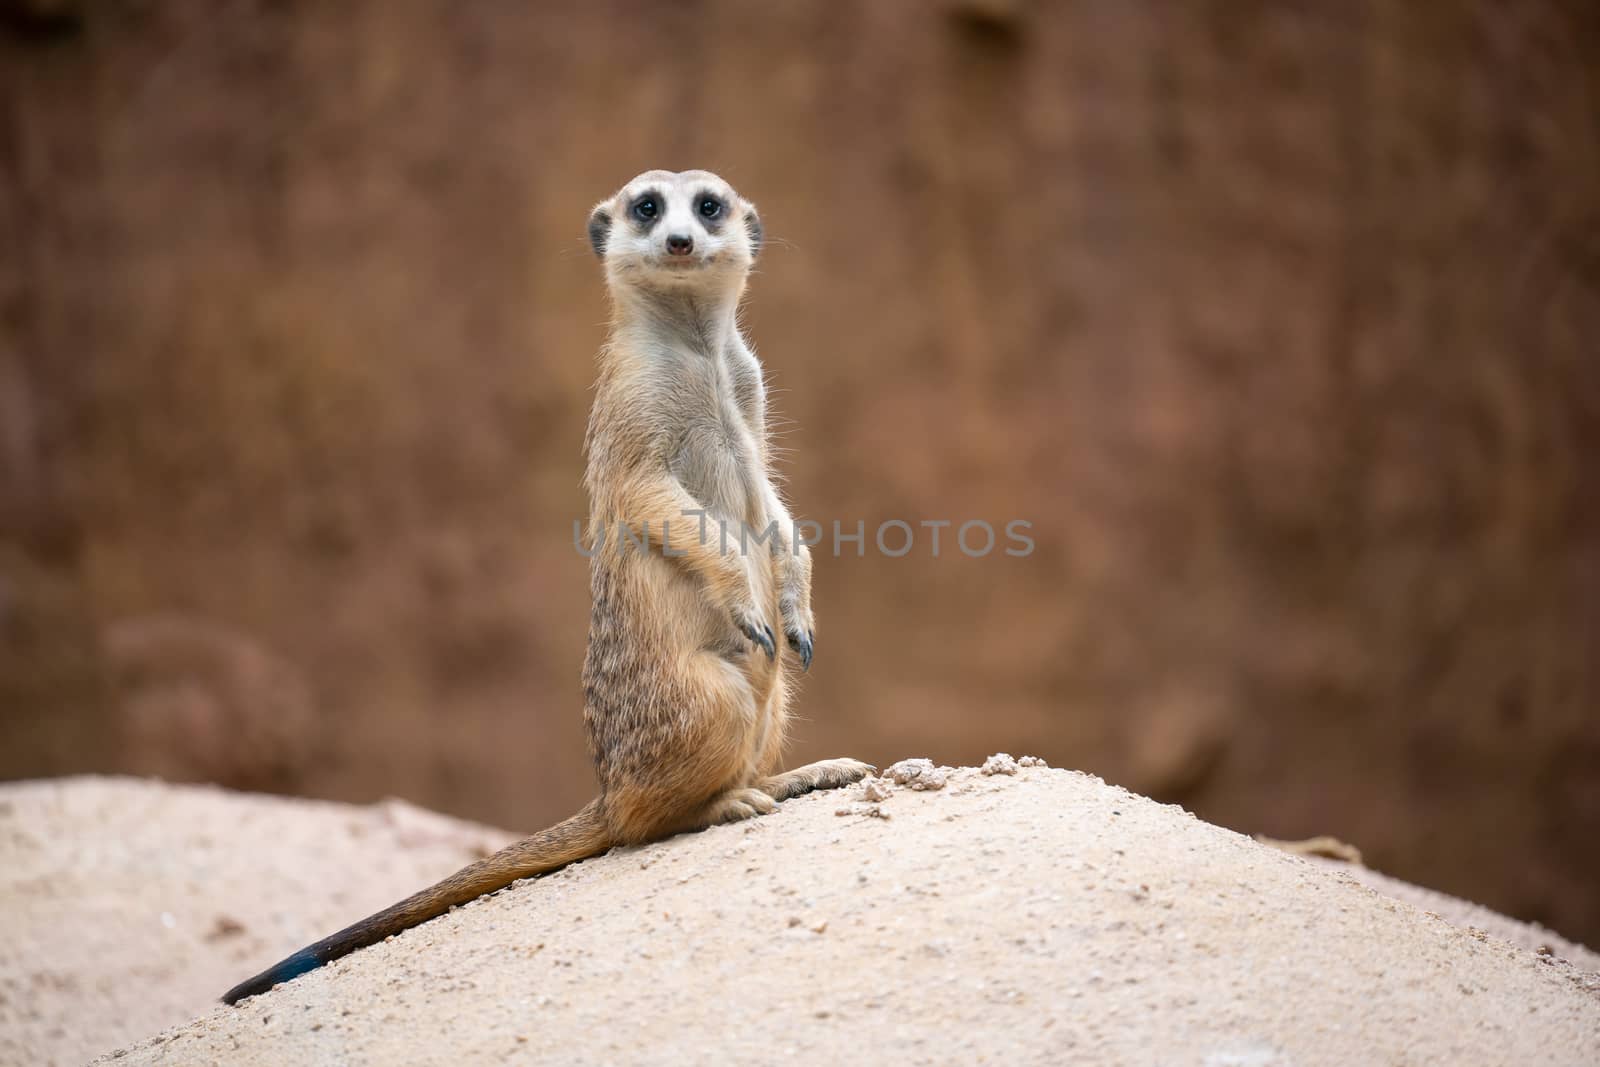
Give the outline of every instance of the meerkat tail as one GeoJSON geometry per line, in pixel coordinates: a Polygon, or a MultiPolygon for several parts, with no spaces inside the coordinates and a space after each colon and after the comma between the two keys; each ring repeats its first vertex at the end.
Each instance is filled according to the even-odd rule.
{"type": "Polygon", "coordinates": [[[599,801],[592,801],[582,811],[562,822],[514,843],[485,858],[471,864],[442,881],[297,952],[223,994],[222,1001],[230,1006],[346,955],[439,916],[451,908],[502,888],[518,879],[552,871],[605,850],[615,843],[599,811],[599,801]]]}

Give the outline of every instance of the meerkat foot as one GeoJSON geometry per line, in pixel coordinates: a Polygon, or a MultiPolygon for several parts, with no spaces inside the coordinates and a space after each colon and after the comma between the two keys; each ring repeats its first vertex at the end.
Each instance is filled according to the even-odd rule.
{"type": "Polygon", "coordinates": [[[764,790],[752,788],[729,790],[715,798],[708,808],[705,822],[707,826],[740,821],[773,812],[776,808],[775,799],[764,790]]]}
{"type": "Polygon", "coordinates": [[[764,779],[758,788],[774,800],[786,800],[815,790],[841,788],[876,772],[875,766],[850,758],[838,758],[817,762],[764,779]]]}

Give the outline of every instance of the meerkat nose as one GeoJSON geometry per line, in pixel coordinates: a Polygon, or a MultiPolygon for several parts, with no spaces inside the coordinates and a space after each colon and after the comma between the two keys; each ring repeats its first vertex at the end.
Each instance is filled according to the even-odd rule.
{"type": "Polygon", "coordinates": [[[692,237],[685,235],[669,235],[666,239],[666,248],[669,254],[675,256],[685,256],[693,251],[694,243],[692,237]]]}

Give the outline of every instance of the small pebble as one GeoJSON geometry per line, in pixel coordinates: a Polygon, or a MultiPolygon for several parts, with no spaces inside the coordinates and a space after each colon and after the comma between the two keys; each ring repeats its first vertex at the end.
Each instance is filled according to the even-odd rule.
{"type": "Polygon", "coordinates": [[[887,769],[885,776],[897,784],[907,787],[915,791],[925,791],[942,789],[946,785],[949,768],[935,766],[928,758],[914,758],[899,761],[887,769]]]}
{"type": "Polygon", "coordinates": [[[1002,752],[989,756],[979,770],[984,776],[1002,775],[1014,776],[1018,774],[1019,763],[1007,753],[1002,752]]]}

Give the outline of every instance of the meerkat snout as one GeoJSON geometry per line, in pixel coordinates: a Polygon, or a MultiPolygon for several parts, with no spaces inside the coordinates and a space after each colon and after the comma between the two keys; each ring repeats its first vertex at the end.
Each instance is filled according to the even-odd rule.
{"type": "Polygon", "coordinates": [[[666,237],[666,249],[669,255],[676,256],[687,256],[694,250],[694,239],[688,235],[673,234],[666,237]]]}

